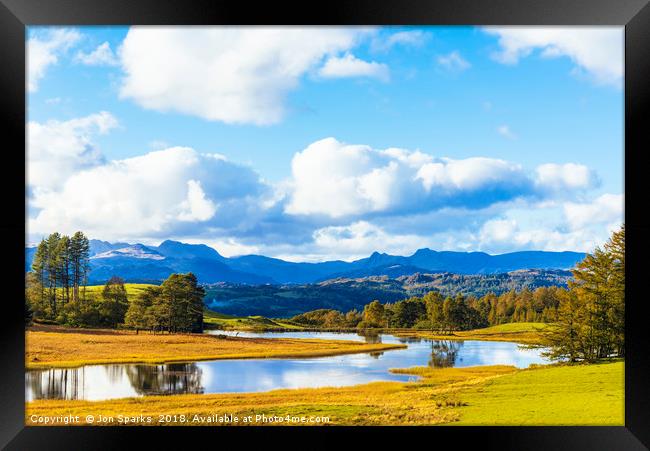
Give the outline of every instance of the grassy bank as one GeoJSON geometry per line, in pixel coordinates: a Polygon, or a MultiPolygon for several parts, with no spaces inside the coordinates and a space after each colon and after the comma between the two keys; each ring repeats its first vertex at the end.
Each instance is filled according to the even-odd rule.
{"type": "Polygon", "coordinates": [[[523,322],[521,323],[508,323],[481,329],[477,329],[466,331],[457,331],[450,334],[440,334],[429,331],[397,331],[394,335],[403,336],[416,336],[426,338],[441,340],[471,340],[504,341],[515,342],[525,344],[537,344],[541,342],[542,338],[541,334],[548,325],[544,323],[523,322]]]}
{"type": "Polygon", "coordinates": [[[270,339],[217,336],[200,334],[154,334],[140,332],[93,329],[75,329],[53,326],[35,326],[26,332],[26,368],[73,367],[90,364],[111,363],[162,363],[225,359],[311,357],[378,351],[401,348],[406,346],[387,344],[367,344],[353,341],[279,338],[270,339]]]}
{"type": "Polygon", "coordinates": [[[267,331],[265,330],[303,330],[304,327],[294,324],[287,320],[275,319],[271,319],[261,316],[257,316],[237,317],[216,312],[206,309],[204,312],[204,324],[206,328],[212,328],[228,330],[267,331]]]}
{"type": "Polygon", "coordinates": [[[263,393],[157,396],[93,402],[85,401],[44,400],[28,403],[26,407],[26,422],[33,425],[32,416],[79,415],[84,425],[86,414],[133,417],[141,415],[152,417],[152,422],[139,424],[180,424],[173,416],[185,415],[190,425],[205,424],[193,421],[195,414],[200,419],[212,415],[253,416],[327,416],[331,425],[463,424],[517,425],[521,424],[594,425],[623,425],[623,362],[596,365],[554,366],[523,370],[508,366],[492,366],[441,369],[417,368],[396,371],[401,373],[416,374],[423,378],[416,383],[382,382],[338,388],[279,390],[263,393]],[[159,415],[171,415],[165,418],[159,423],[159,415]]]}

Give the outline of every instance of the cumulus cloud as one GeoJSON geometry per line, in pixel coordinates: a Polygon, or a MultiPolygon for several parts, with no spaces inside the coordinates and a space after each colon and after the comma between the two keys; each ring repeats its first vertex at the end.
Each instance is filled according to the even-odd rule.
{"type": "Polygon", "coordinates": [[[30,207],[28,229],[33,238],[56,231],[68,234],[80,229],[100,239],[150,242],[172,237],[186,241],[213,243],[217,250],[232,254],[256,252],[298,260],[349,259],[363,257],[376,250],[405,256],[424,246],[440,250],[481,250],[496,252],[519,249],[582,250],[604,241],[603,230],[615,223],[623,198],[607,195],[590,202],[575,202],[569,195],[576,192],[581,197],[592,184],[590,170],[578,164],[543,165],[529,172],[516,163],[493,158],[477,157],[462,159],[440,158],[418,151],[396,148],[378,150],[366,145],[349,145],[330,138],[315,142],[293,156],[292,177],[278,184],[268,184],[251,168],[239,165],[218,154],[201,153],[189,147],[171,147],[130,158],[106,162],[92,141],[95,134],[104,133],[116,126],[116,120],[107,112],[65,122],[30,123],[29,164],[30,207]],[[554,207],[565,222],[532,220],[526,224],[505,215],[516,208],[531,211],[554,207]]]}
{"type": "Polygon", "coordinates": [[[564,231],[559,225],[547,226],[523,227],[517,220],[496,218],[486,222],[482,227],[475,241],[475,247],[489,253],[502,253],[523,250],[565,251],[567,250],[589,252],[593,251],[594,247],[601,244],[607,239],[607,235],[601,230],[594,231],[587,229],[564,231]]]}
{"type": "Polygon", "coordinates": [[[346,53],[343,57],[330,57],[320,69],[318,74],[322,77],[327,78],[368,77],[380,79],[386,82],[389,78],[389,70],[387,65],[375,62],[369,62],[359,59],[350,53],[346,53]]]}
{"type": "Polygon", "coordinates": [[[33,92],[37,91],[40,80],[44,77],[47,70],[50,66],[57,64],[61,55],[62,55],[81,39],[81,34],[75,30],[63,28],[57,28],[32,36],[27,42],[27,86],[29,91],[33,92]]]}
{"type": "Polygon", "coordinates": [[[121,65],[125,73],[120,90],[121,97],[132,99],[143,107],[159,111],[175,111],[217,122],[265,125],[279,122],[286,113],[285,101],[289,92],[297,87],[302,76],[318,67],[324,59],[351,50],[369,30],[360,28],[308,27],[190,27],[131,27],[120,50],[121,65]]]}
{"type": "Polygon", "coordinates": [[[536,184],[540,189],[558,192],[568,191],[583,190],[595,187],[600,183],[596,173],[584,165],[574,163],[560,164],[549,163],[540,165],[536,169],[536,184]]]}
{"type": "Polygon", "coordinates": [[[51,190],[59,188],[70,175],[82,169],[92,167],[102,163],[105,159],[93,141],[93,137],[104,134],[118,125],[117,119],[110,113],[103,111],[92,115],[65,121],[52,120],[42,123],[31,121],[27,123],[28,165],[28,182],[36,190],[51,190]]]}
{"type": "Polygon", "coordinates": [[[75,55],[75,61],[90,66],[115,66],[119,64],[119,62],[116,56],[112,50],[108,41],[101,44],[91,52],[87,53],[80,51],[75,55]]]}
{"type": "Polygon", "coordinates": [[[313,252],[317,255],[327,255],[346,260],[352,260],[365,257],[378,250],[395,255],[409,255],[415,250],[422,247],[423,242],[421,237],[414,234],[395,234],[387,233],[381,228],[366,221],[359,221],[343,226],[330,226],[319,229],[314,232],[313,252]]]}
{"type": "Polygon", "coordinates": [[[450,207],[482,208],[498,202],[508,201],[519,197],[536,195],[534,179],[520,165],[502,160],[480,157],[458,160],[447,158],[437,158],[421,152],[395,148],[377,150],[365,145],[351,145],[339,142],[333,137],[315,142],[294,156],[292,163],[291,189],[285,212],[295,215],[321,215],[337,218],[367,214],[394,214],[422,212],[450,207]]]}
{"type": "Polygon", "coordinates": [[[578,203],[570,202],[564,203],[564,212],[571,229],[578,230],[591,225],[606,225],[609,230],[615,229],[621,225],[623,221],[624,195],[620,194],[604,194],[590,202],[578,203]]]}
{"type": "Polygon", "coordinates": [[[461,54],[457,51],[453,51],[446,55],[441,55],[437,57],[437,62],[440,67],[450,72],[461,72],[470,68],[471,64],[461,56],[461,54]]]}
{"type": "Polygon", "coordinates": [[[575,64],[578,69],[590,75],[596,83],[620,85],[622,80],[624,67],[623,50],[623,27],[567,27],[552,26],[548,27],[486,27],[485,31],[499,38],[500,51],[494,54],[494,58],[498,61],[505,64],[516,64],[521,58],[529,56],[535,49],[541,51],[541,56],[546,58],[569,57],[575,64]]]}
{"type": "Polygon", "coordinates": [[[80,229],[91,235],[109,239],[122,239],[126,237],[148,237],[178,233],[197,228],[191,223],[202,223],[214,227],[237,227],[230,211],[235,206],[241,214],[247,214],[246,208],[257,209],[256,199],[262,197],[265,187],[251,169],[235,164],[218,154],[202,154],[193,149],[185,147],[173,147],[136,157],[113,161],[80,171],[69,176],[61,188],[55,191],[41,192],[33,199],[32,206],[40,211],[29,220],[30,233],[48,233],[55,229],[65,233],[80,229]]]}

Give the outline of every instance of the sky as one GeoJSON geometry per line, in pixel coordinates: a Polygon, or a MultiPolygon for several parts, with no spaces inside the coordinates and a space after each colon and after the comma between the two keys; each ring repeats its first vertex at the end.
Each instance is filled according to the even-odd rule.
{"type": "Polygon", "coordinates": [[[591,251],[623,223],[624,100],[623,91],[623,27],[430,27],[29,27],[27,31],[27,242],[33,244],[54,231],[69,234],[82,229],[90,238],[156,245],[167,239],[207,244],[226,256],[260,254],[296,261],[353,260],[377,251],[406,256],[420,249],[488,252],[492,254],[524,250],[591,251]]]}

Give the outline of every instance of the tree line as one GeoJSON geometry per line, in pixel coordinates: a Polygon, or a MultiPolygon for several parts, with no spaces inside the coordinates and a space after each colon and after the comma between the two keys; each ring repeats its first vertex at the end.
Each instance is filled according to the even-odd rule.
{"type": "Polygon", "coordinates": [[[54,232],[40,242],[35,253],[31,269],[26,275],[25,319],[27,324],[33,321],[55,323],[75,327],[106,327],[110,328],[125,327],[155,331],[180,332],[203,332],[203,298],[205,293],[194,274],[172,274],[159,286],[148,287],[130,299],[123,279],[115,276],[108,280],[98,295],[94,290],[92,296],[86,289],[89,270],[89,239],[81,232],[77,232],[71,237],[54,232]]]}
{"type": "Polygon", "coordinates": [[[37,248],[32,264],[32,271],[27,274],[26,284],[32,310],[37,316],[49,319],[56,319],[62,308],[71,302],[78,302],[85,297],[85,288],[89,271],[89,239],[81,232],[77,232],[71,237],[56,232],[41,240],[37,248]]]}
{"type": "Polygon", "coordinates": [[[409,328],[447,332],[473,329],[512,322],[542,322],[549,323],[555,321],[562,292],[567,289],[554,286],[538,288],[532,291],[526,288],[519,291],[512,290],[498,296],[491,292],[481,297],[461,295],[443,296],[439,291],[430,291],[421,297],[415,296],[392,303],[382,303],[376,299],[367,304],[361,312],[355,309],[345,313],[330,309],[321,309],[294,316],[291,320],[297,323],[312,327],[337,328],[409,328]]]}

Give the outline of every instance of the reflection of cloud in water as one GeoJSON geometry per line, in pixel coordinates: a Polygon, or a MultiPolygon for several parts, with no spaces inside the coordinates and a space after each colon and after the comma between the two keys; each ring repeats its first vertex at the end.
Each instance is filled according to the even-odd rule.
{"type": "Polygon", "coordinates": [[[138,396],[138,394],[131,384],[123,365],[94,365],[80,368],[60,369],[51,369],[26,372],[26,400],[30,401],[34,399],[50,398],[59,399],[76,399],[97,400],[138,396]]]}

